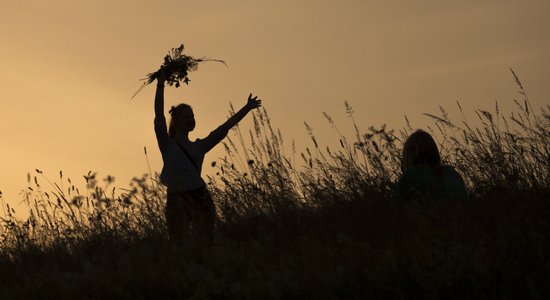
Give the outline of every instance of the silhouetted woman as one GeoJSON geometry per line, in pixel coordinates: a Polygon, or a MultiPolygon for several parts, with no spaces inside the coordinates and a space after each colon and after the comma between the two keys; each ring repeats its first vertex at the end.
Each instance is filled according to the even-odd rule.
{"type": "Polygon", "coordinates": [[[404,145],[401,167],[403,173],[399,179],[396,188],[396,197],[401,200],[407,202],[413,199],[418,200],[422,203],[428,203],[443,199],[466,199],[467,193],[464,182],[460,174],[453,167],[446,165],[442,165],[440,155],[436,144],[432,136],[423,130],[418,130],[410,135],[404,145]]]}
{"type": "Polygon", "coordinates": [[[167,197],[166,218],[170,239],[180,242],[186,237],[211,238],[214,230],[216,215],[214,203],[206,187],[206,183],[201,177],[201,168],[205,154],[226,137],[228,131],[240,121],[250,111],[261,106],[261,100],[249,95],[247,104],[220,126],[210,133],[207,137],[192,142],[189,138],[189,134],[195,127],[195,121],[192,107],[186,104],[180,104],[170,109],[171,118],[169,128],[167,128],[164,113],[164,84],[167,76],[161,71],[157,79],[157,85],[155,99],[155,132],[164,163],[160,178],[162,183],[167,186],[167,197]]]}

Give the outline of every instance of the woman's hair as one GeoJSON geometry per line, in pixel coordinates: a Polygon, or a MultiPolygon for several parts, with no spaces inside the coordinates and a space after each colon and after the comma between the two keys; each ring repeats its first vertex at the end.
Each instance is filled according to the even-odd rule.
{"type": "Polygon", "coordinates": [[[171,118],[169,126],[168,133],[171,138],[175,138],[176,134],[177,123],[181,121],[181,112],[185,110],[192,110],[192,108],[189,104],[181,103],[176,106],[172,106],[169,112],[171,116],[171,118]]]}
{"type": "Polygon", "coordinates": [[[424,164],[438,168],[441,164],[441,160],[438,148],[433,138],[426,132],[422,130],[418,130],[409,136],[404,145],[402,155],[401,168],[404,173],[411,165],[424,164]]]}

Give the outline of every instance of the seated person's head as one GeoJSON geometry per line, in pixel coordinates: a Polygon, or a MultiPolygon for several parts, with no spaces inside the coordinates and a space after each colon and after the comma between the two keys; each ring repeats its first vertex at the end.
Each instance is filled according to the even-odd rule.
{"type": "Polygon", "coordinates": [[[418,130],[411,134],[404,144],[402,156],[401,167],[402,171],[404,172],[410,167],[414,165],[423,164],[437,166],[441,164],[441,160],[437,146],[430,134],[422,130],[418,130]]]}

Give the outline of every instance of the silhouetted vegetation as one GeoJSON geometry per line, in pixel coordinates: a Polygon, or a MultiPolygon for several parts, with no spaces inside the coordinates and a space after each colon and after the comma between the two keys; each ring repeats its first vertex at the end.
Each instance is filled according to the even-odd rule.
{"type": "MultiPolygon", "coordinates": [[[[398,176],[402,142],[412,130],[411,125],[398,132],[382,127],[363,132],[355,125],[353,109],[347,102],[345,108],[356,129],[353,139],[340,134],[338,148],[321,147],[310,126],[305,125],[312,144],[302,153],[295,150],[272,125],[265,109],[254,113],[254,128],[245,134],[239,130],[224,145],[228,157],[212,164],[218,172],[209,178],[209,187],[217,206],[219,216],[218,233],[212,244],[189,242],[183,245],[174,245],[168,242],[164,218],[165,190],[151,174],[135,178],[128,189],[115,189],[110,176],[101,183],[93,172],[85,175],[86,191],[80,191],[62,174],[53,182],[38,170],[30,177],[25,197],[32,215],[26,220],[15,219],[12,208],[5,204],[0,229],[0,295],[3,300],[10,297],[147,298],[157,297],[226,298],[408,298],[543,298],[549,294],[550,264],[550,118],[549,107],[534,112],[518,79],[523,99],[517,101],[517,108],[511,116],[502,116],[497,105],[494,112],[476,111],[480,127],[464,120],[459,124],[451,120],[443,108],[440,115],[428,115],[434,119],[432,134],[437,137],[443,161],[452,165],[462,174],[470,191],[469,200],[462,202],[443,202],[428,206],[414,202],[403,205],[392,198],[393,184],[398,176]]],[[[325,113],[328,122],[338,130],[331,117],[325,113]]]]}

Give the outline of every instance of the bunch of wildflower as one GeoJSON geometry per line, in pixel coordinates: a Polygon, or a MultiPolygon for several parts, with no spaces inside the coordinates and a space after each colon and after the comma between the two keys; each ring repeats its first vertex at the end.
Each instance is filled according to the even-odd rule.
{"type": "Polygon", "coordinates": [[[164,61],[159,70],[151,73],[147,74],[146,78],[142,79],[144,83],[132,97],[133,98],[147,85],[151,84],[158,76],[161,70],[166,74],[166,83],[171,86],[179,87],[183,81],[187,86],[190,81],[188,73],[197,70],[199,63],[207,61],[213,61],[222,63],[227,66],[227,64],[222,60],[206,58],[197,58],[184,54],[184,45],[182,44],[176,48],[172,48],[164,58],[164,61]]]}

